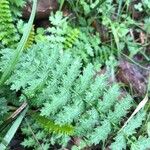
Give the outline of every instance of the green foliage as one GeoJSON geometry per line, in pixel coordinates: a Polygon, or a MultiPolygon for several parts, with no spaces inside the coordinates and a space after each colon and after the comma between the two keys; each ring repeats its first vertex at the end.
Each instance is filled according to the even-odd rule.
{"type": "MultiPolygon", "coordinates": [[[[128,126],[124,126],[126,127],[120,132],[118,134],[115,138],[115,142],[111,144],[110,148],[113,150],[119,150],[126,149],[128,142],[129,142],[133,139],[129,137],[133,136],[136,132],[137,127],[138,128],[142,125],[142,121],[145,119],[146,113],[144,110],[140,111],[127,125],[128,126]]],[[[138,141],[134,143],[132,141],[131,149],[136,149],[136,148],[138,145],[138,141]]],[[[143,138],[146,140],[142,141],[144,142],[142,143],[147,142],[148,139],[143,138]]],[[[142,148],[145,145],[141,145],[141,150],[142,148]]]]}
{"type": "MultiPolygon", "coordinates": [[[[101,113],[105,113],[107,114],[106,116],[108,117],[105,117],[103,122],[102,122],[101,126],[96,128],[94,132],[89,135],[90,137],[90,142],[96,144],[98,144],[100,140],[101,141],[105,141],[110,133],[112,132],[112,125],[118,125],[119,121],[120,123],[121,118],[125,116],[127,114],[127,110],[129,110],[131,106],[131,98],[129,97],[127,97],[120,102],[118,102],[115,104],[114,111],[112,111],[110,110],[111,106],[114,102],[113,101],[118,97],[111,97],[112,99],[113,100],[109,99],[107,100],[107,104],[105,101],[104,103],[105,99],[105,97],[104,95],[103,101],[104,104],[101,103],[101,106],[105,106],[104,107],[104,109],[102,109],[103,107],[98,107],[99,111],[101,111],[101,113]],[[106,112],[109,111],[109,113],[106,112]]],[[[111,88],[111,89],[113,92],[117,90],[118,89],[111,88]]],[[[112,93],[107,92],[110,94],[112,93]]],[[[116,94],[117,95],[120,93],[116,94]]]]}
{"type": "Polygon", "coordinates": [[[32,46],[35,39],[35,36],[34,25],[31,30],[28,38],[26,43],[25,48],[30,48],[32,46]]]}
{"type": "Polygon", "coordinates": [[[70,29],[70,31],[68,31],[68,34],[66,38],[64,43],[64,47],[65,49],[72,48],[74,43],[77,39],[79,35],[79,30],[77,29],[70,29]]]}
{"type": "Polygon", "coordinates": [[[25,142],[22,142],[22,144],[23,146],[28,148],[34,146],[36,142],[35,141],[33,138],[34,137],[30,137],[27,139],[23,141],[25,142]]]}
{"type": "Polygon", "coordinates": [[[53,26],[47,29],[46,32],[46,33],[50,35],[46,35],[46,39],[53,44],[56,43],[60,46],[62,50],[69,51],[71,52],[73,56],[77,56],[81,58],[85,65],[86,64],[90,62],[91,62],[96,65],[99,63],[101,63],[103,64],[108,60],[109,56],[113,54],[114,52],[110,50],[110,48],[106,46],[100,46],[101,42],[99,38],[99,37],[98,33],[95,33],[94,29],[91,27],[86,28],[84,27],[79,26],[78,28],[72,28],[68,21],[67,20],[68,18],[67,17],[63,17],[63,15],[61,12],[57,11],[56,14],[51,14],[50,18],[49,18],[51,23],[53,26]]]}
{"type": "Polygon", "coordinates": [[[141,12],[142,10],[143,12],[142,3],[139,3],[134,5],[135,9],[141,12]]]}
{"type": "Polygon", "coordinates": [[[144,150],[150,148],[150,137],[139,137],[139,139],[131,145],[131,150],[144,150]]]}
{"type": "Polygon", "coordinates": [[[81,29],[78,39],[74,42],[74,46],[69,50],[76,56],[80,56],[85,64],[89,63],[87,62],[97,63],[95,62],[104,63],[105,61],[103,51],[101,47],[100,46],[100,40],[98,34],[95,35],[92,31],[92,27],[91,30],[83,30],[86,28],[81,28],[81,29]]]}
{"type": "MultiPolygon", "coordinates": [[[[149,0],[143,0],[136,4],[132,4],[130,0],[126,1],[116,1],[108,0],[102,1],[98,0],[92,1],[84,1],[86,0],[75,1],[71,0],[67,1],[70,5],[76,18],[64,17],[62,12],[51,13],[49,18],[51,25],[48,29],[38,28],[34,31],[32,25],[36,9],[36,0],[35,0],[31,17],[28,25],[17,18],[21,16],[21,9],[25,4],[26,0],[1,0],[0,3],[0,40],[3,49],[0,52],[0,75],[2,74],[0,82],[0,105],[0,124],[3,124],[3,117],[8,114],[8,103],[17,109],[21,101],[27,101],[30,106],[29,114],[34,111],[35,115],[27,116],[22,126],[21,130],[26,137],[22,143],[23,147],[38,150],[45,149],[43,150],[66,148],[74,138],[79,139],[72,148],[74,150],[79,150],[89,146],[98,145],[100,149],[110,148],[116,150],[129,149],[133,150],[150,148],[150,139],[146,134],[144,129],[138,130],[142,125],[143,121],[148,122],[145,110],[140,111],[120,132],[120,129],[124,122],[130,114],[129,111],[133,109],[133,99],[128,95],[121,92],[119,84],[110,82],[110,74],[112,79],[115,79],[115,68],[118,64],[115,56],[120,56],[124,50],[128,50],[127,54],[132,58],[142,50],[145,50],[148,45],[150,19],[145,15],[149,14],[149,0]],[[134,19],[135,15],[128,12],[131,3],[135,10],[143,13],[142,24],[134,19]],[[96,73],[96,67],[100,69],[100,63],[106,68],[106,72],[100,75],[96,73]],[[21,35],[23,36],[16,50],[15,45],[21,35]],[[107,36],[105,40],[102,38],[105,34],[107,36]],[[17,23],[17,28],[15,28],[15,23],[17,23]],[[139,36],[138,41],[136,36],[139,36]],[[3,87],[4,83],[6,87],[3,87]]],[[[22,118],[13,129],[15,129],[9,140],[16,131],[23,118],[22,118]]],[[[60,0],[60,10],[66,2],[66,1],[60,0]]]]}
{"type": "Polygon", "coordinates": [[[3,121],[4,114],[5,116],[8,111],[7,102],[5,98],[0,98],[0,125],[3,121]]]}
{"type": "Polygon", "coordinates": [[[0,3],[0,23],[1,21],[0,28],[0,40],[4,46],[10,46],[14,45],[17,40],[18,42],[18,38],[19,38],[17,34],[17,31],[13,23],[13,19],[11,14],[9,1],[7,0],[1,0],[0,3]]]}
{"type": "MultiPolygon", "coordinates": [[[[81,60],[77,58],[73,58],[67,51],[60,55],[59,46],[47,42],[45,43],[39,43],[35,45],[22,55],[19,62],[16,67],[11,77],[7,80],[7,84],[11,84],[11,89],[17,91],[22,89],[23,94],[27,96],[29,103],[35,107],[40,108],[41,115],[47,118],[40,117],[39,116],[37,120],[39,121],[43,128],[57,132],[61,124],[60,132],[63,127],[65,132],[72,129],[66,129],[66,124],[75,126],[75,136],[82,138],[82,136],[86,137],[87,142],[89,145],[96,144],[107,139],[109,135],[113,132],[113,127],[114,125],[118,126],[123,117],[125,117],[128,111],[132,105],[132,100],[128,95],[126,98],[122,97],[119,103],[116,101],[120,95],[119,87],[117,84],[109,85],[107,81],[108,79],[107,75],[96,76],[94,79],[94,67],[92,64],[88,64],[83,70],[81,75],[81,66],[82,68],[81,60]],[[53,120],[56,124],[56,126],[52,123],[48,120],[53,120]],[[87,121],[88,125],[84,126],[87,121]],[[101,100],[98,98],[101,97],[101,100]]],[[[2,62],[7,60],[3,58],[11,58],[12,56],[7,53],[2,56],[2,62]]],[[[64,139],[62,135],[54,142],[59,143],[58,141],[64,139]]],[[[3,65],[1,65],[1,70],[4,70],[3,65]]],[[[52,140],[54,137],[52,134],[52,140]]],[[[67,139],[69,140],[69,136],[67,139]]]]}
{"type": "Polygon", "coordinates": [[[36,118],[34,119],[36,120],[38,124],[40,124],[41,127],[45,130],[49,132],[53,132],[65,134],[72,135],[73,133],[73,127],[69,125],[65,125],[61,126],[56,124],[51,120],[50,120],[45,117],[41,116],[37,114],[36,114],[32,116],[34,117],[32,118],[36,118]]]}
{"type": "MultiPolygon", "coordinates": [[[[7,97],[10,97],[6,94],[12,93],[10,92],[10,88],[5,94],[5,88],[4,83],[11,74],[12,71],[16,64],[23,49],[25,44],[28,37],[29,32],[31,28],[35,14],[36,7],[37,1],[35,0],[33,6],[33,10],[31,14],[31,18],[29,20],[28,26],[27,33],[24,33],[23,37],[20,42],[15,52],[13,51],[14,54],[12,59],[12,56],[11,59],[7,57],[8,58],[4,58],[7,59],[9,63],[3,62],[4,65],[6,70],[1,71],[0,88],[1,86],[0,94],[2,91],[2,95],[0,96],[5,95],[7,95],[7,97]]],[[[9,2],[4,0],[3,0],[1,1],[0,2],[0,6],[1,16],[0,18],[2,22],[2,29],[3,29],[0,33],[2,33],[4,38],[5,33],[2,31],[8,31],[8,35],[6,33],[7,37],[9,35],[10,36],[9,38],[13,39],[15,37],[11,37],[12,36],[9,32],[10,29],[12,29],[12,20],[9,8],[9,2]],[[4,30],[4,26],[7,28],[8,26],[8,30],[4,30]],[[3,17],[7,16],[6,17],[6,18],[3,17]]],[[[6,147],[10,142],[14,136],[22,121],[26,113],[28,108],[26,108],[17,118],[12,125],[8,131],[2,140],[3,140],[1,144],[0,142],[0,149],[6,149],[6,147]],[[3,141],[6,141],[6,143],[4,142],[3,144],[3,141]]],[[[0,99],[0,104],[2,104],[1,110],[0,111],[2,112],[1,114],[2,116],[7,112],[8,108],[9,107],[6,107],[5,101],[4,99],[0,99]],[[6,110],[3,110],[4,109],[6,110]]],[[[6,122],[6,125],[4,121],[4,126],[7,126],[7,122],[9,124],[12,119],[15,119],[11,116],[6,122]]],[[[8,43],[7,41],[8,46],[10,47],[12,43],[8,43]]],[[[4,49],[5,53],[9,49],[4,49]]],[[[0,120],[0,123],[2,123],[2,120],[0,120]]],[[[3,132],[3,126],[2,128],[2,134],[3,132]]],[[[13,98],[13,94],[12,97],[10,98],[13,98]]],[[[2,44],[7,44],[5,43],[4,43],[2,44]]],[[[9,55],[11,52],[8,54],[9,55]]],[[[16,100],[17,102],[17,99],[16,100]]],[[[7,101],[8,103],[8,100],[7,101]]]]}
{"type": "Polygon", "coordinates": [[[139,11],[144,12],[145,11],[148,15],[150,12],[150,1],[148,0],[141,0],[141,2],[140,2],[136,4],[135,3],[135,8],[139,11]]]}
{"type": "Polygon", "coordinates": [[[147,33],[150,34],[150,18],[146,18],[144,21],[145,25],[144,23],[144,28],[147,33]]]}
{"type": "Polygon", "coordinates": [[[10,8],[14,18],[16,19],[17,17],[21,17],[22,15],[22,8],[25,6],[26,0],[8,0],[10,4],[10,8]]]}
{"type": "Polygon", "coordinates": [[[1,71],[3,72],[1,76],[0,83],[0,87],[2,87],[7,79],[8,79],[12,72],[18,62],[20,56],[25,47],[25,45],[27,41],[29,35],[32,28],[33,21],[35,16],[36,10],[37,0],[35,0],[33,4],[33,7],[30,18],[27,25],[26,32],[25,31],[19,43],[15,52],[14,53],[13,57],[11,57],[11,59],[7,57],[8,59],[8,64],[4,63],[6,64],[5,67],[7,66],[8,67],[4,69],[6,70],[1,71]]]}
{"type": "Polygon", "coordinates": [[[43,148],[45,150],[47,150],[49,147],[49,144],[47,143],[50,143],[49,137],[47,136],[46,136],[45,132],[41,130],[38,126],[38,125],[33,122],[35,120],[26,120],[26,121],[25,125],[24,123],[21,129],[24,135],[25,134],[27,136],[21,144],[22,145],[27,148],[35,147],[33,148],[39,150],[43,148]],[[32,122],[32,128],[30,125],[32,122]],[[34,128],[34,131],[31,129],[34,128]],[[42,144],[37,143],[39,142],[42,144]],[[46,148],[47,146],[48,148],[46,148]]]}
{"type": "Polygon", "coordinates": [[[67,0],[68,4],[69,3],[73,10],[76,14],[78,16],[84,15],[87,16],[91,15],[93,12],[94,11],[95,13],[94,9],[97,10],[97,7],[104,2],[97,0],[93,1],[89,1],[81,0],[76,2],[71,0],[72,1],[67,0]]]}
{"type": "Polygon", "coordinates": [[[37,28],[36,31],[35,37],[35,41],[36,43],[41,42],[46,40],[45,33],[45,32],[44,28],[37,28]]]}
{"type": "MultiPolygon", "coordinates": [[[[99,56],[101,56],[101,59],[100,57],[102,63],[106,62],[111,54],[115,56],[119,56],[123,53],[127,54],[127,51],[129,51],[129,57],[133,59],[135,55],[140,53],[141,51],[142,45],[139,45],[139,41],[138,43],[136,39],[135,41],[136,35],[134,32],[139,33],[139,32],[143,32],[142,25],[138,21],[131,18],[131,14],[136,17],[136,16],[137,11],[135,14],[133,13],[136,11],[140,10],[141,13],[137,14],[138,15],[140,15],[144,17],[140,21],[144,20],[147,21],[144,24],[144,29],[148,30],[148,20],[146,20],[145,19],[145,16],[150,14],[149,0],[143,0],[138,2],[140,3],[133,2],[130,0],[125,1],[121,0],[117,1],[110,0],[100,1],[101,0],[89,1],[84,0],[78,1],[74,1],[70,0],[72,1],[67,1],[70,5],[72,12],[76,12],[75,13],[76,18],[75,27],[77,23],[82,26],[87,26],[91,25],[91,24],[95,26],[95,21],[96,23],[96,29],[99,33],[102,41],[104,36],[105,38],[104,43],[102,43],[102,47],[104,47],[104,51],[102,50],[103,48],[101,48],[99,56]],[[107,50],[105,52],[105,49],[109,49],[107,50]],[[131,8],[134,9],[134,10],[131,10],[131,8]]],[[[147,54],[144,56],[143,54],[144,58],[147,54]]]]}
{"type": "MultiPolygon", "coordinates": [[[[39,30],[40,29],[37,29],[38,31],[36,33],[35,28],[33,24],[28,38],[26,42],[25,48],[23,49],[27,49],[31,47],[35,42],[42,41],[42,38],[45,36],[41,35],[44,33],[40,31],[39,30]]],[[[23,35],[24,32],[26,32],[28,25],[27,27],[27,22],[26,24],[23,20],[19,19],[21,20],[18,20],[17,24],[17,28],[20,35],[23,35]]]]}
{"type": "Polygon", "coordinates": [[[99,143],[101,141],[105,142],[104,141],[108,138],[108,136],[111,132],[111,125],[109,121],[108,120],[104,120],[101,124],[101,126],[97,127],[96,128],[94,131],[95,132],[92,132],[89,138],[90,143],[89,141],[89,143],[90,145],[95,144],[95,145],[99,143]]]}
{"type": "Polygon", "coordinates": [[[22,143],[21,143],[24,147],[29,148],[33,148],[37,150],[41,150],[42,149],[47,150],[51,147],[52,148],[55,143],[59,141],[59,144],[62,145],[66,145],[69,139],[68,135],[64,134],[63,135],[62,137],[62,133],[52,133],[52,134],[48,132],[42,128],[41,127],[38,123],[35,123],[35,119],[32,119],[32,116],[30,119],[29,117],[27,121],[26,119],[26,121],[23,125],[21,129],[22,129],[23,134],[27,136],[26,137],[22,143]]]}
{"type": "MultiPolygon", "coordinates": [[[[29,36],[26,42],[24,50],[25,49],[27,49],[31,47],[35,41],[35,35],[36,37],[35,28],[33,24],[32,27],[33,28],[31,28],[29,36]]],[[[20,20],[22,19],[18,20],[17,24],[17,28],[20,35],[23,35],[24,32],[26,32],[28,25],[27,27],[27,23],[26,23],[22,20],[20,20]]]]}
{"type": "Polygon", "coordinates": [[[0,110],[1,114],[0,112],[0,117],[4,117],[2,116],[7,113],[8,109],[7,106],[7,102],[5,98],[0,98],[0,107],[1,105],[0,110]]]}
{"type": "Polygon", "coordinates": [[[24,109],[22,113],[21,111],[21,113],[13,123],[8,131],[4,137],[1,143],[0,144],[0,148],[1,150],[5,150],[14,136],[22,121],[28,109],[28,107],[24,109]]]}

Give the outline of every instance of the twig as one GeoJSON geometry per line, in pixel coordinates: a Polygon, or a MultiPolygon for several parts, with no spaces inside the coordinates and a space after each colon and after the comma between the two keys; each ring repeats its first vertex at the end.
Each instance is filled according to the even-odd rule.
{"type": "Polygon", "coordinates": [[[13,121],[16,117],[17,116],[27,107],[27,102],[25,102],[14,112],[1,124],[0,128],[0,132],[1,132],[13,121]]]}
{"type": "Polygon", "coordinates": [[[23,109],[27,106],[27,102],[25,102],[12,114],[11,115],[11,116],[7,118],[7,120],[12,119],[13,119],[22,112],[23,109]]]}

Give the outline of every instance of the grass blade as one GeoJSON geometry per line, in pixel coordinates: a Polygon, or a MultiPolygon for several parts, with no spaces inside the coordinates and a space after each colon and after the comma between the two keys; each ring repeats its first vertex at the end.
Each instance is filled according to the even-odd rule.
{"type": "Polygon", "coordinates": [[[33,6],[30,18],[27,25],[26,31],[24,32],[22,37],[19,43],[14,56],[8,65],[7,69],[8,67],[8,69],[4,71],[1,77],[0,82],[0,87],[2,86],[9,77],[11,74],[11,73],[15,67],[15,66],[17,63],[22,52],[23,51],[29,36],[30,32],[32,28],[32,26],[35,16],[37,4],[37,0],[34,0],[33,5],[33,6]]]}
{"type": "Polygon", "coordinates": [[[114,37],[115,42],[117,47],[118,53],[118,57],[120,53],[120,47],[119,38],[116,28],[113,23],[110,23],[112,32],[114,37]]]}
{"type": "Polygon", "coordinates": [[[28,109],[28,106],[19,116],[14,122],[11,127],[8,131],[7,133],[0,144],[0,150],[5,150],[10,142],[14,136],[22,121],[28,109]]]}
{"type": "Polygon", "coordinates": [[[60,4],[59,11],[61,11],[64,3],[66,1],[64,0],[60,0],[60,4]]]}

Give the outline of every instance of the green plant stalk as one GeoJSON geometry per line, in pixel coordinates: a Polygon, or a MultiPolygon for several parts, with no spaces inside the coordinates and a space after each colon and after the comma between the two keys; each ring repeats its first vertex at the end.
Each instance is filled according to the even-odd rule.
{"type": "Polygon", "coordinates": [[[145,70],[146,70],[150,71],[150,69],[143,66],[135,61],[131,58],[124,54],[125,53],[120,52],[120,54],[127,58],[129,60],[136,65],[145,70]]]}
{"type": "Polygon", "coordinates": [[[118,8],[117,17],[119,18],[121,12],[123,0],[119,0],[119,4],[118,8]]]}
{"type": "Polygon", "coordinates": [[[120,48],[119,37],[115,27],[113,23],[110,22],[111,29],[113,34],[114,38],[117,48],[118,52],[118,57],[120,54],[120,48]]]}
{"type": "Polygon", "coordinates": [[[65,1],[66,0],[61,0],[60,3],[59,11],[61,11],[64,3],[65,1]]]}
{"type": "Polygon", "coordinates": [[[19,43],[14,56],[10,62],[10,64],[8,64],[8,68],[2,75],[0,81],[0,87],[3,86],[3,85],[7,79],[8,79],[11,74],[11,73],[14,69],[18,61],[20,56],[24,49],[27,41],[30,34],[31,28],[32,30],[32,25],[35,17],[37,4],[37,0],[34,0],[33,4],[33,8],[31,14],[30,19],[29,19],[27,27],[26,32],[24,32],[22,37],[19,43]]]}
{"type": "Polygon", "coordinates": [[[14,136],[22,121],[28,109],[28,106],[20,115],[15,121],[11,127],[8,131],[3,139],[3,140],[0,144],[0,150],[5,150],[10,142],[14,136]]]}

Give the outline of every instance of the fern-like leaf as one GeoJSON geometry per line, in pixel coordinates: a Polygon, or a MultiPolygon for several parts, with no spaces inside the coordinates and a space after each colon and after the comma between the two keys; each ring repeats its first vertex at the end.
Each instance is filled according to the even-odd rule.
{"type": "Polygon", "coordinates": [[[128,97],[124,98],[114,106],[114,112],[110,111],[108,114],[108,118],[111,122],[112,123],[116,124],[117,123],[121,120],[122,117],[126,116],[126,114],[127,114],[129,109],[131,108],[132,104],[132,98],[130,96],[126,96],[128,97]]]}
{"type": "Polygon", "coordinates": [[[30,48],[32,46],[35,39],[35,36],[34,25],[31,30],[27,41],[25,46],[25,50],[27,48],[30,48]]]}
{"type": "Polygon", "coordinates": [[[0,23],[1,21],[0,26],[0,40],[4,46],[12,46],[19,38],[17,34],[17,31],[13,23],[13,21],[10,9],[10,5],[8,0],[1,0],[0,3],[0,23]]]}
{"type": "Polygon", "coordinates": [[[116,138],[115,137],[115,142],[111,144],[110,148],[113,150],[121,150],[126,149],[127,146],[126,141],[127,143],[126,139],[123,134],[118,134],[116,138]]]}
{"type": "Polygon", "coordinates": [[[140,127],[142,125],[142,121],[143,121],[146,114],[147,113],[143,110],[142,110],[133,118],[132,119],[127,125],[115,138],[115,142],[111,144],[110,148],[113,150],[116,150],[116,146],[117,148],[117,150],[120,150],[124,149],[126,147],[127,143],[126,141],[127,141],[126,137],[127,138],[135,133],[136,133],[136,129],[140,127]]]}
{"type": "Polygon", "coordinates": [[[112,129],[111,126],[110,122],[108,120],[104,120],[102,123],[102,125],[96,128],[95,127],[94,133],[93,131],[89,137],[89,141],[90,145],[95,144],[95,145],[99,143],[101,141],[105,141],[110,133],[112,129]]]}
{"type": "Polygon", "coordinates": [[[145,150],[150,148],[150,137],[140,137],[138,140],[131,145],[131,150],[145,150]]]}
{"type": "Polygon", "coordinates": [[[75,42],[79,36],[79,32],[81,32],[76,28],[74,29],[69,29],[68,33],[64,42],[64,48],[67,49],[72,48],[75,42]]]}
{"type": "Polygon", "coordinates": [[[116,98],[117,100],[120,94],[119,90],[119,86],[116,84],[115,84],[106,91],[108,92],[105,92],[103,97],[103,101],[100,101],[98,104],[98,110],[103,113],[106,113],[116,102],[116,98]]]}
{"type": "Polygon", "coordinates": [[[69,125],[59,125],[55,123],[51,120],[43,116],[41,116],[37,114],[33,115],[33,116],[35,119],[40,125],[43,129],[51,133],[51,132],[60,133],[64,134],[71,135],[74,133],[74,129],[73,126],[69,125]]]}
{"type": "Polygon", "coordinates": [[[10,8],[12,12],[12,14],[15,18],[16,20],[16,17],[21,17],[22,15],[22,9],[25,5],[26,4],[26,0],[8,0],[10,3],[10,8]]]}
{"type": "Polygon", "coordinates": [[[76,130],[75,130],[77,135],[79,136],[83,136],[88,133],[91,133],[96,124],[98,124],[99,120],[99,115],[97,111],[93,108],[90,110],[89,110],[82,115],[79,119],[76,126],[76,130]]]}

